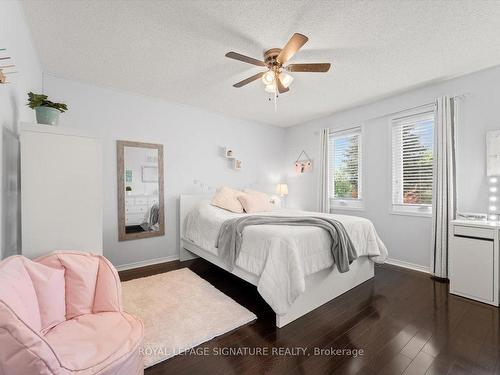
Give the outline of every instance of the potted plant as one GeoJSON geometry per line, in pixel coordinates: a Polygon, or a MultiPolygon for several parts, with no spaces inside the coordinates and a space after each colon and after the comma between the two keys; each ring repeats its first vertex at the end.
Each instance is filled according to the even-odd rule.
{"type": "Polygon", "coordinates": [[[56,103],[48,100],[48,96],[41,94],[35,94],[32,92],[28,92],[28,101],[27,106],[35,110],[36,114],[37,122],[41,124],[52,125],[57,125],[58,123],[60,113],[63,113],[68,110],[67,105],[62,103],[56,103]]]}

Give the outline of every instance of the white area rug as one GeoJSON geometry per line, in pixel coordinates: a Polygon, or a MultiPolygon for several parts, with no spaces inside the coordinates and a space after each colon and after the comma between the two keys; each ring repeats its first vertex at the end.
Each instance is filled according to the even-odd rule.
{"type": "Polygon", "coordinates": [[[169,358],[256,319],[255,315],[218,290],[206,281],[198,276],[187,268],[143,278],[122,282],[124,310],[142,320],[145,328],[145,334],[143,350],[146,368],[169,358]]]}

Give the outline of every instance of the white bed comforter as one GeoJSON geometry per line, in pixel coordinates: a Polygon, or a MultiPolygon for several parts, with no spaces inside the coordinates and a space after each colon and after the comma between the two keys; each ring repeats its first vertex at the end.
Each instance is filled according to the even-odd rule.
{"type": "MultiPolygon", "coordinates": [[[[278,315],[285,314],[298,296],[305,291],[305,279],[308,275],[333,266],[334,261],[331,252],[331,238],[322,228],[307,226],[264,225],[247,227],[244,231],[240,254],[236,261],[236,266],[258,277],[258,291],[278,315]]],[[[268,215],[293,216],[327,216],[342,222],[359,256],[368,256],[377,263],[381,263],[387,258],[387,249],[378,236],[371,221],[360,217],[284,209],[259,214],[268,215]]],[[[202,201],[187,215],[184,230],[184,237],[207,251],[217,255],[216,240],[222,223],[228,219],[248,215],[233,213],[210,205],[209,201],[202,201]]]]}

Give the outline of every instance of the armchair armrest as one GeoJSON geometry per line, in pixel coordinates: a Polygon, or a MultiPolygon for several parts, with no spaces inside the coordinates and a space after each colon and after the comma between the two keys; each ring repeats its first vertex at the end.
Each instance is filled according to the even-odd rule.
{"type": "Polygon", "coordinates": [[[122,293],[121,284],[118,273],[109,260],[102,256],[97,256],[99,259],[99,264],[96,287],[95,291],[93,311],[94,313],[111,311],[122,312],[122,293]]]}
{"type": "Polygon", "coordinates": [[[38,332],[36,332],[17,316],[11,308],[0,300],[0,349],[0,374],[8,375],[21,374],[32,374],[51,375],[59,372],[61,368],[60,361],[52,349],[49,345],[38,332]]]}

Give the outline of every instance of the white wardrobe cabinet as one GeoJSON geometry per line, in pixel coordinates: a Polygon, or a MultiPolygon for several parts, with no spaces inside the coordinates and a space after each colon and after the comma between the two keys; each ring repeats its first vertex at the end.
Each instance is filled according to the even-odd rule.
{"type": "Polygon", "coordinates": [[[23,124],[20,131],[21,157],[21,200],[22,234],[22,255],[33,258],[55,250],[72,250],[85,251],[102,254],[102,211],[103,207],[102,180],[102,144],[99,138],[74,130],[56,126],[23,124]]]}

